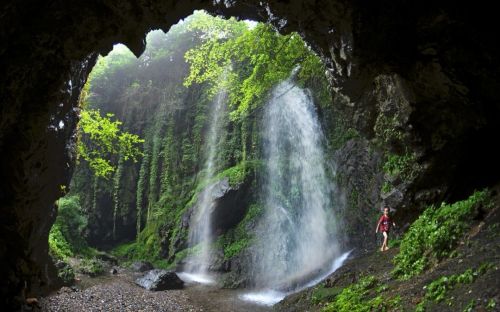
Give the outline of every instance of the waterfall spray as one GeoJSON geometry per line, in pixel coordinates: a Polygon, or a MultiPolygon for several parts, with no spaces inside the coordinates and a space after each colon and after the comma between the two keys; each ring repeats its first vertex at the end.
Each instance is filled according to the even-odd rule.
{"type": "Polygon", "coordinates": [[[338,237],[336,221],[332,204],[332,189],[323,150],[324,138],[310,94],[296,85],[290,79],[279,84],[273,91],[267,105],[263,122],[263,142],[266,171],[263,186],[265,213],[258,229],[257,249],[259,254],[255,256],[255,282],[258,287],[267,291],[247,295],[245,299],[257,301],[271,299],[271,303],[278,301],[287,293],[292,292],[331,272],[340,266],[347,255],[340,255],[338,244],[338,237]]]}
{"type": "MultiPolygon", "coordinates": [[[[187,265],[184,277],[198,282],[207,283],[213,282],[208,275],[208,267],[210,263],[210,246],[213,240],[213,235],[211,225],[211,215],[214,208],[214,203],[211,194],[211,187],[209,186],[200,193],[196,206],[196,211],[194,211],[190,221],[189,236],[188,242],[190,247],[195,247],[200,249],[191,258],[187,265]]],[[[218,147],[218,140],[221,130],[221,118],[225,111],[227,93],[224,88],[215,97],[211,111],[211,115],[208,134],[206,138],[207,150],[207,156],[204,168],[205,169],[204,182],[209,181],[214,177],[216,166],[216,159],[218,147]]]]}

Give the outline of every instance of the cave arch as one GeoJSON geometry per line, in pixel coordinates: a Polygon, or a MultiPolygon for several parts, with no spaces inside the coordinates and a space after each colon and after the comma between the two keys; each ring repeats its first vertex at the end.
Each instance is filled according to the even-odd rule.
{"type": "MultiPolygon", "coordinates": [[[[369,138],[373,137],[372,125],[377,114],[374,80],[375,76],[398,74],[414,109],[407,125],[411,124],[409,143],[422,153],[430,168],[420,179],[420,185],[430,183],[429,189],[438,188],[462,168],[469,155],[461,159],[456,166],[447,166],[447,157],[465,150],[464,146],[485,131],[500,133],[498,124],[500,96],[498,49],[491,38],[495,38],[494,10],[486,7],[474,8],[458,4],[395,3],[391,1],[373,2],[336,0],[300,1],[159,1],[129,1],[98,2],[80,1],[69,4],[61,2],[8,1],[1,5],[3,14],[0,23],[2,29],[1,72],[0,162],[2,177],[0,184],[0,212],[1,216],[0,257],[5,264],[0,269],[0,277],[4,282],[0,290],[3,305],[16,308],[22,299],[23,290],[36,293],[53,283],[47,256],[47,235],[55,216],[54,200],[64,193],[64,186],[69,183],[74,162],[74,131],[77,120],[77,100],[81,89],[98,53],[106,54],[117,41],[124,43],[138,56],[144,49],[144,36],[152,28],[166,29],[198,8],[226,16],[270,22],[282,32],[298,31],[323,59],[328,68],[332,86],[346,97],[346,110],[356,125],[369,138]],[[445,132],[447,143],[444,148],[435,150],[432,146],[434,129],[443,122],[452,133],[445,132]],[[441,119],[435,116],[456,109],[456,118],[441,119]],[[61,120],[65,127],[58,127],[61,120]]],[[[446,191],[421,193],[422,202],[443,198],[446,191]]],[[[491,173],[493,179],[498,172],[498,166],[491,173]]],[[[410,191],[408,198],[417,198],[410,191]]]]}

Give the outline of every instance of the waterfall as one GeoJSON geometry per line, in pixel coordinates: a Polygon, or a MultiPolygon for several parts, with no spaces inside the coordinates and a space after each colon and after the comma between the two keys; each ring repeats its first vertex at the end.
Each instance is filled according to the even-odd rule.
{"type": "Polygon", "coordinates": [[[254,276],[257,287],[276,292],[289,292],[302,286],[336,268],[340,265],[336,259],[345,259],[346,255],[340,256],[337,240],[337,230],[331,198],[332,194],[331,179],[327,173],[327,164],[324,157],[324,138],[311,95],[288,80],[276,86],[266,107],[263,123],[263,146],[266,169],[263,185],[265,212],[258,229],[254,276]]]}
{"type": "MultiPolygon", "coordinates": [[[[210,246],[213,241],[211,223],[211,216],[214,206],[210,187],[206,187],[199,195],[196,206],[196,211],[194,211],[190,221],[189,235],[188,239],[189,247],[195,247],[196,250],[188,263],[184,277],[195,281],[209,283],[211,280],[207,273],[210,262],[210,246]]],[[[216,96],[211,107],[211,113],[208,132],[206,137],[207,155],[206,161],[204,167],[205,174],[201,183],[203,184],[213,179],[216,167],[216,159],[218,148],[218,140],[220,136],[222,125],[221,118],[224,114],[227,95],[226,89],[222,89],[216,96]]]]}

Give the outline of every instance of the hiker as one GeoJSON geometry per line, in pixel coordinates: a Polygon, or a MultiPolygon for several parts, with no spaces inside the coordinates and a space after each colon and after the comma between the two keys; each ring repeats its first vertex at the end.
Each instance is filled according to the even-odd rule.
{"type": "Polygon", "coordinates": [[[383,214],[380,218],[377,225],[376,232],[377,233],[380,231],[383,235],[384,238],[383,243],[380,250],[385,251],[389,249],[388,244],[387,246],[388,238],[388,234],[390,230],[391,224],[395,227],[395,224],[391,219],[389,216],[389,208],[385,206],[383,210],[383,214]]]}

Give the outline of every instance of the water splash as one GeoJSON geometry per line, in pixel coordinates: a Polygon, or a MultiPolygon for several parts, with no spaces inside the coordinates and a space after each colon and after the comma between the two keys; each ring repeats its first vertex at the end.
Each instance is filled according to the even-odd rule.
{"type": "MultiPolygon", "coordinates": [[[[211,224],[211,217],[214,207],[211,187],[208,187],[200,193],[196,207],[198,208],[193,214],[190,221],[189,235],[188,240],[189,247],[196,247],[197,251],[190,259],[185,270],[190,273],[186,276],[192,280],[202,283],[212,283],[213,279],[208,275],[208,267],[210,263],[210,246],[213,240],[213,236],[211,224]]],[[[227,92],[224,88],[215,97],[211,111],[211,115],[208,134],[206,140],[206,145],[208,148],[208,153],[204,168],[205,174],[204,181],[209,181],[214,177],[216,166],[216,157],[219,144],[218,143],[222,126],[221,119],[225,112],[227,92]]]]}
{"type": "Polygon", "coordinates": [[[276,87],[266,108],[263,127],[264,155],[266,166],[266,176],[264,180],[265,213],[258,229],[258,235],[255,276],[255,284],[259,287],[274,291],[272,298],[278,293],[285,294],[304,285],[318,277],[323,275],[326,268],[340,256],[338,245],[337,229],[331,200],[332,190],[330,179],[327,174],[327,165],[325,161],[323,148],[324,138],[310,94],[287,79],[276,87]]]}
{"type": "Polygon", "coordinates": [[[179,272],[181,273],[177,273],[180,279],[187,283],[193,283],[206,284],[210,285],[215,284],[215,283],[214,279],[210,276],[206,274],[196,274],[184,272],[179,272]]]}
{"type": "Polygon", "coordinates": [[[348,257],[351,252],[350,251],[343,254],[332,262],[330,268],[321,275],[312,280],[298,288],[292,290],[287,292],[283,291],[279,291],[271,289],[266,289],[254,292],[244,294],[239,297],[242,300],[252,302],[263,305],[271,306],[279,302],[289,295],[303,290],[307,288],[311,287],[317,284],[323,280],[342,266],[344,262],[348,257]]]}

